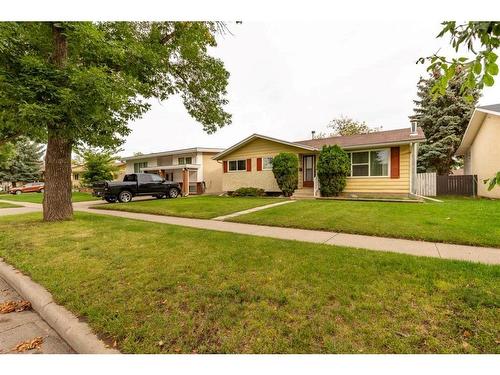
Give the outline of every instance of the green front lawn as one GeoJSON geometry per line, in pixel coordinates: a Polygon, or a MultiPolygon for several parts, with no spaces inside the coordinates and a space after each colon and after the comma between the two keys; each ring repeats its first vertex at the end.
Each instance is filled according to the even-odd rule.
{"type": "MultiPolygon", "coordinates": [[[[42,204],[43,200],[43,193],[22,193],[24,194],[16,195],[10,194],[0,195],[0,199],[23,202],[38,203],[42,204]]],[[[91,201],[99,198],[93,197],[90,193],[76,192],[72,192],[72,201],[76,202],[91,201]]]]}
{"type": "Polygon", "coordinates": [[[229,219],[232,221],[257,224],[362,234],[472,245],[500,247],[500,200],[456,198],[449,198],[443,203],[408,203],[319,200],[305,200],[229,219]]]}
{"type": "MultiPolygon", "coordinates": [[[[3,208],[14,208],[21,207],[21,206],[13,204],[8,203],[0,202],[0,209],[3,208]]],[[[2,196],[0,196],[0,201],[2,198],[2,196]]]]}
{"type": "Polygon", "coordinates": [[[498,320],[500,309],[500,267],[346,248],[195,229],[77,212],[75,220],[57,223],[42,223],[38,213],[0,218],[0,256],[47,288],[59,302],[86,320],[98,334],[112,342],[116,340],[119,350],[128,353],[450,353],[499,353],[498,320]]]}
{"type": "Polygon", "coordinates": [[[181,197],[174,199],[168,199],[140,201],[133,201],[126,204],[118,203],[101,205],[94,208],[101,209],[114,210],[172,216],[207,219],[225,215],[244,210],[256,207],[283,201],[282,198],[235,197],[205,196],[194,196],[192,197],[181,197]]]}

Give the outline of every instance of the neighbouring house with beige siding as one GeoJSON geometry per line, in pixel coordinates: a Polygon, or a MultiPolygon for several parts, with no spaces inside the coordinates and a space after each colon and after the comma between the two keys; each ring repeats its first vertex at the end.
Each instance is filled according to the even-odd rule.
{"type": "Polygon", "coordinates": [[[422,131],[414,125],[410,128],[384,131],[358,135],[332,137],[291,142],[256,134],[250,136],[216,155],[214,159],[222,163],[222,191],[231,192],[242,187],[254,187],[263,189],[267,192],[280,192],[272,171],[272,158],[283,151],[296,154],[299,159],[299,183],[295,197],[319,196],[319,186],[316,176],[316,161],[323,145],[340,145],[351,157],[351,174],[348,178],[344,194],[370,195],[375,194],[408,195],[415,192],[416,170],[416,157],[419,143],[426,139],[422,131]]]}
{"type": "Polygon", "coordinates": [[[500,187],[497,186],[488,192],[487,185],[482,181],[493,177],[500,169],[500,103],[494,105],[482,106],[475,109],[458,149],[456,155],[464,157],[464,174],[469,175],[477,175],[477,188],[479,196],[494,198],[500,198],[500,187]]]}
{"type": "Polygon", "coordinates": [[[213,160],[213,156],[224,150],[220,148],[209,148],[195,147],[190,148],[130,156],[122,159],[126,162],[126,173],[155,173],[167,180],[177,182],[181,184],[184,194],[217,194],[222,192],[222,169],[221,164],[213,160]]]}

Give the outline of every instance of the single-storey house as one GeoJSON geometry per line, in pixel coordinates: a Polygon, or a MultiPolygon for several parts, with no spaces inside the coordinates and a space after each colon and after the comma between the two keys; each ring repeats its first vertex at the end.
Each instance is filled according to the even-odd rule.
{"type": "Polygon", "coordinates": [[[167,180],[177,182],[181,184],[184,195],[191,194],[216,194],[222,192],[222,171],[219,163],[212,159],[214,155],[219,153],[224,149],[218,148],[212,148],[194,147],[183,149],[166,151],[155,153],[136,155],[128,157],[122,158],[126,163],[126,174],[135,173],[155,173],[167,180]]]}
{"type": "Polygon", "coordinates": [[[477,187],[479,196],[494,198],[500,198],[500,187],[496,187],[489,191],[483,181],[492,177],[500,170],[500,104],[481,106],[476,108],[473,113],[456,154],[464,157],[464,175],[477,175],[478,180],[477,187]]]}
{"type": "Polygon", "coordinates": [[[222,163],[222,191],[231,192],[242,187],[254,187],[263,189],[267,192],[280,192],[272,171],[272,158],[282,152],[295,153],[299,159],[299,178],[298,189],[293,196],[300,197],[313,197],[319,195],[319,186],[316,175],[316,162],[321,149],[325,145],[338,145],[348,152],[351,160],[351,172],[344,193],[360,195],[409,195],[416,192],[416,167],[418,144],[426,139],[422,130],[413,123],[411,128],[375,132],[364,134],[313,139],[291,142],[262,135],[255,133],[216,155],[214,159],[222,163]]]}

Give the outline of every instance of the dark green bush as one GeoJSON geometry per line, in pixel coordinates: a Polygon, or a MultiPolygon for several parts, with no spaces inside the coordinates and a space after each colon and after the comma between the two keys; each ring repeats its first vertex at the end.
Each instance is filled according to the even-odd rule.
{"type": "Polygon", "coordinates": [[[241,196],[254,197],[261,196],[265,195],[265,191],[263,189],[252,187],[243,187],[234,191],[231,195],[234,196],[241,196]]]}
{"type": "Polygon", "coordinates": [[[298,186],[298,171],[299,161],[297,155],[292,153],[281,153],[273,158],[273,172],[278,185],[280,189],[286,197],[291,196],[298,186]]]}
{"type": "Polygon", "coordinates": [[[317,168],[317,174],[320,186],[321,195],[326,197],[333,196],[338,196],[344,189],[346,185],[346,177],[350,175],[350,160],[349,156],[342,148],[337,145],[332,146],[323,146],[318,159],[317,168]]]}

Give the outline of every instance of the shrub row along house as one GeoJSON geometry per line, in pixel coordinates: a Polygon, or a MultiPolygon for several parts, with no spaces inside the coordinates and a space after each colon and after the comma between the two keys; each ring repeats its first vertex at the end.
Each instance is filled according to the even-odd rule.
{"type": "Polygon", "coordinates": [[[316,176],[316,161],[323,145],[338,145],[348,152],[351,163],[351,170],[344,193],[360,195],[396,195],[407,196],[415,191],[417,151],[419,143],[425,141],[425,137],[421,129],[412,124],[412,128],[376,132],[365,134],[305,140],[297,142],[290,142],[257,134],[252,135],[216,155],[214,159],[223,164],[222,190],[230,192],[242,187],[250,186],[263,189],[267,192],[280,192],[272,171],[272,158],[282,152],[295,153],[299,160],[299,169],[298,188],[294,195],[296,197],[309,197],[318,196],[319,185],[316,176]]]}

